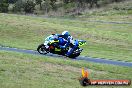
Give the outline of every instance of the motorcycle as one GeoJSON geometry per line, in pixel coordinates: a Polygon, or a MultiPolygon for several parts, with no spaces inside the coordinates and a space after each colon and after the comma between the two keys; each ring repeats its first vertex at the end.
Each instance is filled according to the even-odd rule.
{"type": "Polygon", "coordinates": [[[44,55],[48,53],[56,54],[66,56],[66,54],[70,48],[72,48],[75,44],[77,47],[76,48],[70,56],[67,57],[72,58],[74,58],[79,56],[83,49],[80,48],[80,46],[82,46],[86,44],[86,41],[84,40],[74,40],[74,45],[72,44],[70,44],[68,48],[64,49],[61,49],[58,44],[59,42],[59,40],[49,39],[46,38],[44,44],[40,44],[37,49],[37,50],[39,53],[44,55]],[[47,47],[48,44],[48,49],[47,47]]]}

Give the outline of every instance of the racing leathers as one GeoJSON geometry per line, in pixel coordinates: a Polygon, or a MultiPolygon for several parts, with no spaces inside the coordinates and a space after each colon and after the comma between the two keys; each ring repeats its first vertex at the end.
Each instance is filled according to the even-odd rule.
{"type": "Polygon", "coordinates": [[[60,45],[60,48],[64,49],[68,47],[69,47],[69,49],[67,53],[66,52],[66,56],[70,56],[77,47],[78,45],[77,41],[78,42],[77,40],[74,41],[72,37],[73,36],[68,36],[67,41],[64,46],[60,45]]]}
{"type": "Polygon", "coordinates": [[[72,37],[72,36],[65,37],[65,36],[58,34],[53,34],[49,36],[45,39],[46,42],[44,44],[46,48],[49,48],[48,43],[53,40],[58,40],[58,45],[57,46],[62,49],[64,49],[69,48],[68,52],[64,55],[69,56],[70,56],[76,48],[77,46],[76,40],[75,42],[72,37]]]}

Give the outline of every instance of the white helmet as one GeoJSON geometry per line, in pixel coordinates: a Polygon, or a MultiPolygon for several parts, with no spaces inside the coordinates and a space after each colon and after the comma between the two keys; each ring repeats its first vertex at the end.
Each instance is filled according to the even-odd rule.
{"type": "Polygon", "coordinates": [[[68,37],[69,35],[70,37],[70,33],[67,31],[63,31],[62,34],[63,35],[68,37]]]}

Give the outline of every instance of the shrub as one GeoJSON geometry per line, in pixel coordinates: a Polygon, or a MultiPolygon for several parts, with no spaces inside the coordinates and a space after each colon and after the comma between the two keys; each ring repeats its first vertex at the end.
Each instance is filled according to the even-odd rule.
{"type": "Polygon", "coordinates": [[[13,8],[13,11],[16,12],[21,12],[23,7],[24,3],[22,0],[18,0],[15,4],[13,8]]]}
{"type": "Polygon", "coordinates": [[[36,0],[36,4],[39,5],[40,5],[40,11],[42,8],[42,0],[36,0]]]}
{"type": "Polygon", "coordinates": [[[35,8],[35,4],[32,0],[28,0],[24,3],[23,7],[25,12],[28,13],[33,13],[33,12],[35,8]]]}
{"type": "Polygon", "coordinates": [[[8,12],[8,8],[9,4],[8,5],[8,0],[0,0],[0,12],[8,12]]]}

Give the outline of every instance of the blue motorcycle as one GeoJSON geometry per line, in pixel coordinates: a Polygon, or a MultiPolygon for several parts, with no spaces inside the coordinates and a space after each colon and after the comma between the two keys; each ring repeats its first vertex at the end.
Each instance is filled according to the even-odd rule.
{"type": "Polygon", "coordinates": [[[70,48],[74,47],[75,45],[76,47],[72,53],[72,54],[67,57],[72,58],[78,57],[83,50],[83,49],[79,47],[82,46],[86,44],[86,41],[84,40],[74,40],[74,44],[72,43],[69,45],[70,46],[65,49],[61,49],[58,44],[59,42],[59,40],[49,39],[46,38],[44,43],[39,45],[37,49],[37,50],[39,53],[44,55],[48,53],[56,54],[66,56],[66,54],[70,48]],[[47,46],[46,45],[48,45],[48,49],[47,46]]]}

